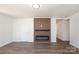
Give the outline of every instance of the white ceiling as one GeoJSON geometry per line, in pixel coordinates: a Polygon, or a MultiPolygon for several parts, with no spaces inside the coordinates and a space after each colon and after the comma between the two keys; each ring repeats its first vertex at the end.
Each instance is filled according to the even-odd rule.
{"type": "Polygon", "coordinates": [[[32,4],[3,4],[1,5],[0,6],[0,13],[2,13],[16,17],[53,17],[62,18],[70,16],[75,13],[79,12],[79,4],[40,4],[40,8],[38,9],[36,9],[32,8],[32,4]]]}

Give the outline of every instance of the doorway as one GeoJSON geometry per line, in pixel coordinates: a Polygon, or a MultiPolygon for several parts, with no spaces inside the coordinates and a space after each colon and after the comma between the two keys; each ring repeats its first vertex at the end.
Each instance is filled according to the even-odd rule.
{"type": "Polygon", "coordinates": [[[64,45],[69,45],[70,37],[70,26],[69,19],[57,19],[56,23],[57,25],[57,43],[60,43],[64,45]]]}

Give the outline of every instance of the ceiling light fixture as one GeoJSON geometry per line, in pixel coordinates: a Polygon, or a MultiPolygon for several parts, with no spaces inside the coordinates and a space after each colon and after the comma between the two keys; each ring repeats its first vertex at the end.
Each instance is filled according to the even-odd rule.
{"type": "Polygon", "coordinates": [[[38,4],[33,4],[32,7],[36,9],[40,8],[40,5],[38,4]]]}

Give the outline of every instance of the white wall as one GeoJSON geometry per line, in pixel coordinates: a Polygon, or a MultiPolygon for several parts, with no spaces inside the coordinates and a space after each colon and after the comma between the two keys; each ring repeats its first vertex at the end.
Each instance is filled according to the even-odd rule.
{"type": "MultiPolygon", "coordinates": [[[[34,25],[33,27],[34,23],[33,25],[34,21],[33,23],[33,18],[25,18],[23,19],[17,19],[13,20],[13,40],[16,41],[22,41],[33,42],[34,40],[34,27],[33,29],[34,25]]],[[[53,18],[51,20],[51,42],[56,42],[56,20],[57,19],[53,18]]]]}
{"type": "Polygon", "coordinates": [[[56,18],[51,18],[51,42],[56,42],[56,31],[57,33],[56,29],[57,31],[56,22],[56,18]]]}
{"type": "Polygon", "coordinates": [[[77,13],[69,17],[70,19],[70,44],[78,48],[79,48],[79,13],[77,13]]]}
{"type": "Polygon", "coordinates": [[[0,47],[12,42],[12,18],[11,18],[8,16],[1,13],[0,16],[0,47]]]}
{"type": "Polygon", "coordinates": [[[33,18],[25,18],[23,19],[14,19],[13,22],[13,40],[16,41],[22,41],[33,42],[34,35],[33,32],[33,28],[34,30],[33,25],[33,18]]]}
{"type": "Polygon", "coordinates": [[[69,30],[70,32],[69,27],[69,21],[64,19],[57,19],[57,38],[58,38],[64,41],[69,41],[69,30]]]}

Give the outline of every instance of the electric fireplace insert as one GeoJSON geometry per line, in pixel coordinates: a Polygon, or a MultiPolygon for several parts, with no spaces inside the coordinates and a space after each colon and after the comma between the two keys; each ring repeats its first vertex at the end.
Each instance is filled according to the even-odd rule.
{"type": "Polygon", "coordinates": [[[43,40],[41,41],[44,41],[47,40],[45,41],[49,40],[49,36],[44,36],[36,35],[35,38],[35,40],[39,41],[43,40]]]}

